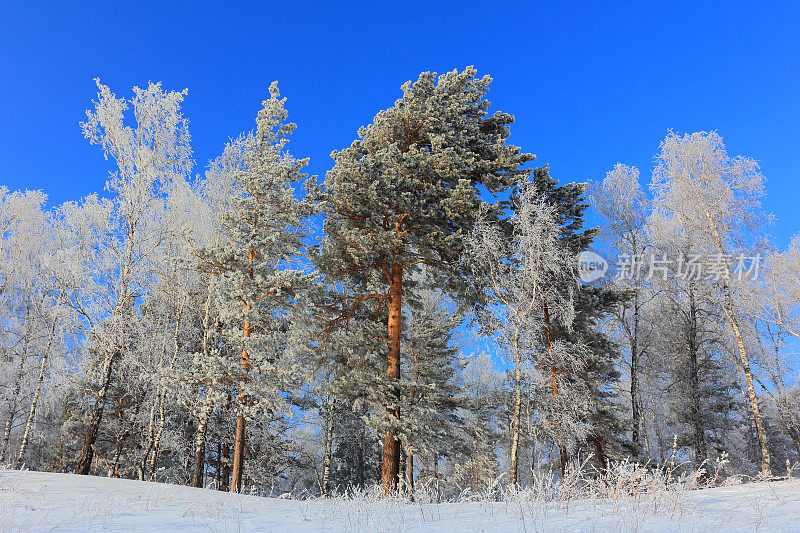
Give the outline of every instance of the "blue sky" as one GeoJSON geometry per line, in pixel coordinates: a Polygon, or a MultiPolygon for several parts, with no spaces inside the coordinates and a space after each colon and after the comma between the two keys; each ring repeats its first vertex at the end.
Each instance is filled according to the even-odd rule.
{"type": "Polygon", "coordinates": [[[12,189],[44,189],[55,205],[102,189],[109,167],[98,150],[83,139],[78,125],[96,92],[92,78],[99,77],[119,95],[129,95],[131,86],[161,80],[167,89],[190,89],[183,109],[189,118],[198,172],[220,151],[226,139],[252,127],[255,115],[271,81],[278,79],[292,119],[299,125],[291,147],[296,156],[311,156],[311,172],[323,175],[330,166],[330,151],[350,144],[358,128],[400,96],[399,85],[427,69],[440,72],[472,64],[495,78],[490,98],[496,108],[516,115],[512,140],[551,165],[552,174],[564,181],[598,179],[618,161],[639,166],[648,180],[653,155],[669,129],[681,132],[716,129],[726,140],[730,152],[758,158],[768,181],[766,207],[778,217],[774,232],[781,247],[800,229],[796,190],[800,173],[800,3],[669,2],[501,3],[368,2],[337,7],[321,3],[192,3],[104,2],[49,3],[0,1],[0,183],[12,189]]]}

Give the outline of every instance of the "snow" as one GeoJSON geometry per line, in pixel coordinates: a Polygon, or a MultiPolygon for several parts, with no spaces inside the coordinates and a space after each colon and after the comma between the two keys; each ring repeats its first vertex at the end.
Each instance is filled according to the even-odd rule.
{"type": "Polygon", "coordinates": [[[797,531],[800,525],[800,480],[738,485],[691,491],[672,491],[636,496],[619,496],[616,500],[575,500],[567,502],[541,502],[519,497],[502,502],[481,501],[438,504],[420,504],[371,498],[339,499],[325,501],[284,499],[237,495],[210,490],[139,481],[38,472],[0,471],[0,531],[137,531],[160,532],[187,531],[278,531],[282,533],[314,531],[368,531],[372,532],[429,531],[500,531],[504,533],[550,531],[681,531],[797,531]]]}

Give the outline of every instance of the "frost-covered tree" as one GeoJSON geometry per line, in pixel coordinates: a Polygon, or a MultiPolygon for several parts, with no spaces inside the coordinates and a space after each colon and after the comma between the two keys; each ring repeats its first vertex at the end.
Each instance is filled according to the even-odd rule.
{"type": "Polygon", "coordinates": [[[325,238],[319,263],[321,270],[332,279],[352,281],[358,290],[333,306],[340,311],[332,326],[345,322],[365,300],[377,301],[387,328],[386,362],[382,375],[375,375],[371,387],[383,392],[385,415],[380,430],[384,437],[381,483],[388,492],[395,488],[399,474],[401,447],[398,435],[402,398],[395,385],[400,378],[404,287],[416,269],[426,264],[440,287],[456,293],[468,286],[459,265],[464,236],[470,232],[481,203],[481,187],[493,193],[510,188],[526,171],[520,167],[534,157],[507,143],[514,117],[501,112],[488,115],[489,102],[484,98],[492,78],[476,78],[476,70],[470,67],[460,72],[452,71],[437,77],[435,73],[422,73],[417,81],[403,85],[403,96],[391,107],[378,113],[370,126],[359,129],[359,137],[350,147],[333,153],[335,164],[326,176],[325,238]]]}
{"type": "MultiPolygon", "coordinates": [[[[224,340],[218,302],[220,296],[216,290],[212,275],[201,270],[196,273],[202,294],[196,314],[201,333],[191,364],[177,377],[189,408],[194,412],[197,418],[194,440],[194,451],[192,480],[191,484],[196,487],[203,486],[206,461],[206,440],[215,410],[221,415],[225,405],[223,401],[227,385],[223,374],[220,370],[220,362],[225,360],[227,347],[224,340]]],[[[203,178],[196,184],[196,196],[202,200],[194,213],[196,220],[192,236],[192,253],[195,257],[202,249],[219,247],[225,239],[222,223],[234,200],[243,194],[236,181],[237,173],[247,170],[248,143],[252,141],[252,132],[240,136],[228,143],[220,156],[211,161],[203,178]]],[[[229,474],[223,481],[219,466],[227,464],[227,457],[222,458],[222,445],[220,444],[217,456],[217,489],[227,485],[229,474]]]]}
{"type": "Polygon", "coordinates": [[[428,468],[429,476],[433,478],[438,493],[442,484],[450,485],[461,491],[468,489],[472,491],[486,490],[496,483],[500,474],[500,465],[498,459],[498,452],[501,436],[497,422],[498,410],[500,406],[504,379],[503,373],[495,369],[491,356],[486,352],[481,352],[472,356],[461,355],[458,375],[460,408],[458,414],[461,421],[461,429],[465,435],[463,447],[452,448],[447,455],[441,458],[434,456],[432,463],[428,468]]]}
{"type": "Polygon", "coordinates": [[[2,427],[2,439],[0,443],[0,464],[14,464],[19,467],[27,458],[31,467],[40,464],[39,458],[29,456],[26,452],[31,441],[48,435],[34,435],[34,430],[44,394],[43,389],[53,383],[54,365],[64,366],[66,353],[65,324],[69,317],[63,306],[63,298],[55,282],[54,269],[60,266],[53,254],[52,226],[44,207],[46,195],[39,191],[12,192],[0,187],[0,370],[0,423],[2,427]]]}
{"type": "Polygon", "coordinates": [[[284,394],[300,376],[292,356],[287,312],[309,278],[302,261],[306,231],[306,218],[314,212],[310,195],[298,202],[292,187],[307,180],[302,170],[309,161],[296,159],[285,150],[295,125],[286,121],[285,99],[280,99],[277,83],[270,85],[270,96],[258,114],[255,134],[246,140],[245,169],[235,174],[236,185],[243,193],[234,199],[222,222],[224,238],[220,244],[201,253],[202,268],[214,275],[214,282],[220,295],[220,312],[225,331],[228,356],[220,364],[224,379],[238,388],[231,492],[241,490],[245,456],[245,421],[259,414],[271,414],[286,410],[284,394]]]}
{"type": "Polygon", "coordinates": [[[407,327],[407,339],[403,344],[404,351],[409,354],[401,370],[412,383],[403,393],[405,404],[401,409],[401,439],[404,444],[406,471],[405,479],[410,493],[414,491],[414,457],[437,457],[447,455],[449,450],[460,447],[461,434],[456,430],[461,423],[458,411],[461,406],[456,380],[459,370],[458,347],[455,343],[454,330],[463,321],[453,304],[446,302],[443,293],[425,285],[424,270],[421,285],[412,296],[415,304],[408,314],[407,327]]]}
{"type": "MultiPolygon", "coordinates": [[[[479,282],[486,292],[486,301],[490,302],[479,315],[482,327],[488,332],[496,332],[497,344],[513,366],[513,383],[514,395],[510,426],[511,432],[509,482],[514,486],[518,481],[518,463],[525,385],[536,387],[554,370],[550,367],[537,367],[542,350],[553,353],[560,352],[562,345],[552,340],[550,334],[556,323],[566,329],[570,328],[574,312],[571,291],[562,291],[561,286],[567,286],[576,280],[576,267],[573,255],[561,242],[562,231],[554,207],[541,197],[536,183],[526,179],[520,182],[512,197],[513,213],[510,220],[511,232],[506,232],[502,224],[493,221],[485,210],[480,213],[475,228],[466,243],[468,252],[467,259],[475,277],[487,281],[479,282]]],[[[556,378],[552,376],[554,392],[556,378]]],[[[568,356],[564,353],[553,357],[568,356]]]]}
{"type": "Polygon", "coordinates": [[[773,251],[764,256],[757,282],[747,294],[747,311],[756,336],[758,351],[758,364],[768,377],[772,390],[766,389],[774,403],[773,419],[777,419],[776,425],[783,428],[785,435],[777,438],[792,441],[793,452],[783,451],[784,461],[779,458],[775,461],[780,468],[785,462],[785,456],[800,454],[800,416],[798,408],[798,398],[797,367],[795,358],[790,356],[793,344],[800,336],[800,271],[800,238],[794,237],[786,251],[773,251]]]}
{"type": "Polygon", "coordinates": [[[68,203],[61,207],[58,214],[61,234],[59,246],[65,260],[63,283],[69,292],[68,301],[83,319],[81,329],[92,349],[86,353],[98,358],[99,364],[91,410],[75,472],[81,474],[89,473],[94,455],[94,444],[102,421],[115,364],[130,348],[133,320],[140,299],[150,285],[149,267],[152,256],[175,229],[164,216],[166,192],[174,180],[185,178],[192,166],[190,140],[186,119],[182,116],[180,106],[186,92],[164,91],[159,84],[151,84],[145,89],[134,87],[132,99],[118,98],[98,80],[98,99],[87,113],[87,120],[81,124],[85,137],[93,144],[99,145],[107,159],[111,158],[115,165],[106,184],[108,197],[89,196],[81,203],[68,203]]]}
{"type": "Polygon", "coordinates": [[[739,254],[751,255],[764,224],[768,219],[761,209],[760,198],[764,195],[763,176],[756,161],[742,156],[732,157],[727,154],[721,137],[716,133],[698,132],[684,135],[669,134],[661,144],[653,177],[654,207],[661,217],[675,219],[685,234],[694,236],[697,252],[714,259],[715,272],[713,278],[716,290],[707,292],[723,312],[729,327],[745,381],[751,413],[756,429],[761,456],[761,470],[764,477],[772,475],[766,434],[761,416],[746,342],[741,302],[738,296],[737,284],[749,282],[734,274],[739,254]]]}
{"type": "MultiPolygon", "coordinates": [[[[633,261],[641,261],[649,249],[647,221],[649,213],[649,202],[640,185],[638,168],[617,164],[606,176],[602,182],[594,184],[591,191],[594,205],[603,218],[601,234],[607,244],[608,257],[626,257],[633,261]]],[[[629,366],[632,441],[637,448],[636,453],[640,453],[643,448],[643,432],[642,397],[640,385],[642,378],[641,360],[648,353],[649,334],[654,322],[653,317],[648,315],[650,303],[653,297],[646,284],[644,276],[621,275],[613,279],[613,288],[631,293],[630,297],[613,311],[615,336],[625,348],[626,359],[629,366]]]]}
{"type": "MultiPolygon", "coordinates": [[[[540,355],[539,367],[550,368],[550,378],[537,396],[538,427],[544,437],[557,445],[562,476],[566,470],[570,449],[577,451],[586,445],[591,449],[601,473],[606,467],[608,458],[621,456],[629,447],[624,437],[625,425],[616,406],[619,374],[617,369],[619,355],[616,347],[605,334],[604,325],[612,311],[627,299],[618,290],[595,283],[578,283],[574,273],[572,278],[555,286],[557,291],[573,302],[573,317],[570,328],[565,328],[550,312],[545,318],[545,348],[540,355]]],[[[548,166],[534,169],[533,180],[539,192],[555,210],[561,229],[560,244],[572,260],[590,249],[598,232],[597,228],[584,228],[586,210],[585,185],[574,183],[560,184],[550,176],[548,166]]]]}

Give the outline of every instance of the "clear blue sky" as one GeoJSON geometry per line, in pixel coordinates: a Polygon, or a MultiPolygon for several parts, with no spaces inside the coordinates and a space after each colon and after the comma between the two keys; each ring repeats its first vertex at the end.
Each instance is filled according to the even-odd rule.
{"type": "Polygon", "coordinates": [[[800,229],[797,201],[800,173],[800,2],[735,4],[730,2],[542,3],[519,4],[493,3],[366,2],[338,8],[321,3],[191,2],[0,2],[0,183],[12,189],[44,189],[55,204],[101,190],[109,167],[98,150],[83,139],[78,125],[96,92],[92,78],[99,77],[119,95],[129,95],[131,86],[161,80],[167,89],[190,88],[184,109],[189,118],[198,171],[219,152],[227,138],[250,128],[270,81],[278,79],[292,119],[299,125],[291,147],[296,156],[311,156],[311,171],[323,175],[330,165],[329,151],[349,145],[360,125],[370,122],[377,110],[393,105],[402,83],[427,69],[440,72],[472,64],[495,79],[490,97],[495,107],[517,116],[512,140],[548,163],[555,177],[568,181],[600,178],[617,161],[638,165],[647,180],[653,155],[669,128],[680,132],[715,129],[726,139],[730,153],[751,155],[760,161],[768,182],[767,208],[778,217],[774,231],[781,246],[800,229]]]}

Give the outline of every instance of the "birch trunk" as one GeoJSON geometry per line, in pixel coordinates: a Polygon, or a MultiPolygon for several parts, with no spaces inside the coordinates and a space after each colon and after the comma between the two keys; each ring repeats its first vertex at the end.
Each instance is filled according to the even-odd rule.
{"type": "Polygon", "coordinates": [[[321,489],[323,497],[328,497],[330,490],[330,476],[332,457],[332,448],[334,417],[334,411],[335,401],[333,397],[329,396],[327,408],[325,429],[322,474],[321,489]]]}
{"type": "Polygon", "coordinates": [[[35,392],[30,407],[26,421],[22,439],[18,452],[15,468],[19,468],[21,466],[31,432],[36,410],[41,393],[49,350],[50,350],[54,336],[58,317],[56,316],[53,321],[45,349],[42,354],[35,392]]]}
{"type": "Polygon", "coordinates": [[[722,273],[723,309],[733,331],[744,374],[750,406],[756,428],[761,454],[761,468],[762,476],[766,478],[771,477],[770,459],[766,435],[754,386],[751,366],[746,350],[743,334],[739,325],[733,302],[729,266],[725,260],[726,252],[719,229],[713,217],[706,206],[701,200],[709,226],[712,232],[715,247],[725,263],[722,273]]]}
{"type": "Polygon", "coordinates": [[[156,414],[162,400],[162,393],[160,388],[156,395],[156,399],[151,407],[148,428],[148,439],[138,470],[139,474],[138,476],[140,481],[145,480],[147,471],[147,467],[150,455],[153,449],[156,431],[156,414]]]}
{"type": "Polygon", "coordinates": [[[155,468],[158,454],[165,420],[163,393],[162,395],[162,399],[159,405],[159,425],[153,442],[153,446],[148,463],[147,470],[147,479],[154,480],[155,468]]]}
{"type": "Polygon", "coordinates": [[[26,421],[22,439],[20,445],[15,465],[15,468],[20,468],[29,439],[34,418],[43,383],[47,357],[44,354],[41,361],[35,392],[30,407],[26,421]]]}
{"type": "Polygon", "coordinates": [[[522,404],[521,377],[521,361],[518,353],[515,365],[515,396],[514,409],[511,422],[511,434],[510,459],[509,476],[511,485],[516,486],[518,482],[518,470],[519,444],[521,425],[521,408],[522,404]]]}
{"type": "Polygon", "coordinates": [[[734,315],[732,305],[727,304],[725,310],[731,324],[735,337],[745,378],[746,387],[751,410],[755,423],[761,454],[761,467],[762,475],[766,478],[771,477],[770,457],[767,442],[766,434],[754,386],[752,371],[748,356],[746,350],[742,333],[739,326],[738,321],[734,315]]]}
{"type": "Polygon", "coordinates": [[[107,352],[103,365],[102,377],[85,435],[81,452],[75,468],[75,473],[81,475],[88,475],[90,471],[94,455],[94,447],[104,410],[106,398],[111,381],[114,360],[118,354],[116,350],[107,352]]]}
{"type": "Polygon", "coordinates": [[[192,487],[198,487],[202,488],[203,482],[205,463],[205,447],[206,435],[208,424],[213,408],[214,403],[211,396],[208,392],[206,399],[198,421],[194,444],[194,465],[191,483],[192,487]]]}
{"type": "MultiPolygon", "coordinates": [[[[212,388],[210,385],[206,391],[206,397],[203,408],[200,414],[195,438],[194,459],[194,466],[191,484],[195,487],[202,487],[203,481],[203,474],[205,466],[205,451],[206,434],[209,420],[213,409],[214,403],[212,395],[212,388]]],[[[212,285],[209,283],[204,309],[202,351],[205,360],[208,360],[210,352],[209,342],[211,337],[210,322],[212,293],[213,293],[212,285]]]]}
{"type": "MultiPolygon", "coordinates": [[[[11,431],[17,412],[19,396],[21,391],[22,376],[24,371],[24,365],[26,358],[25,351],[20,358],[19,367],[16,376],[15,384],[9,402],[8,417],[4,429],[2,445],[0,452],[0,464],[5,463],[9,445],[11,431]]],[[[27,341],[25,347],[27,350],[27,341]]]]}

